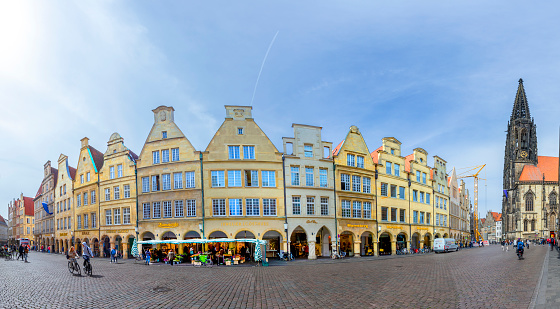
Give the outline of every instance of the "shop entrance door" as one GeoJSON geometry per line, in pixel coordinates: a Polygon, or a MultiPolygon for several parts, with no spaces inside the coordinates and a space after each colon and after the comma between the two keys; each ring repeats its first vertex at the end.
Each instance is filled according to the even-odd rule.
{"type": "Polygon", "coordinates": [[[361,250],[360,255],[365,256],[370,256],[374,255],[373,252],[373,237],[372,233],[368,232],[364,232],[361,237],[361,242],[360,246],[361,250]]]}
{"type": "Polygon", "coordinates": [[[307,236],[305,230],[299,226],[292,232],[290,240],[290,245],[291,249],[290,250],[295,258],[308,258],[308,251],[307,236]]]}
{"type": "Polygon", "coordinates": [[[389,234],[388,233],[384,233],[379,236],[379,255],[391,255],[391,238],[389,234]]]}
{"type": "Polygon", "coordinates": [[[396,250],[401,250],[405,248],[408,249],[406,238],[406,234],[402,233],[401,233],[397,235],[396,250]]]}

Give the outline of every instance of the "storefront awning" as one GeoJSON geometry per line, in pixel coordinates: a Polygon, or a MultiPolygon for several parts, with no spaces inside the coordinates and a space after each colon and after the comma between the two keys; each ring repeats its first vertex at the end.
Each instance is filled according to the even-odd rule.
{"type": "Polygon", "coordinates": [[[199,244],[210,243],[221,243],[238,242],[242,242],[258,244],[266,244],[267,242],[266,240],[250,239],[239,239],[221,238],[216,239],[196,239],[174,240],[152,240],[138,241],[138,244],[152,244],[150,245],[159,244],[190,244],[195,243],[199,244]]]}

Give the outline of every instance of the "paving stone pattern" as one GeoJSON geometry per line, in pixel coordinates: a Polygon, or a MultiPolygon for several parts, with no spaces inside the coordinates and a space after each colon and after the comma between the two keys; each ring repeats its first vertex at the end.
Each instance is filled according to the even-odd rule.
{"type": "Polygon", "coordinates": [[[560,251],[555,250],[549,251],[545,261],[545,267],[543,267],[543,271],[544,271],[542,280],[541,280],[537,298],[533,308],[542,309],[547,309],[560,308],[560,251]]]}
{"type": "Polygon", "coordinates": [[[350,258],[334,261],[326,259],[316,261],[272,262],[270,267],[248,267],[224,266],[209,268],[200,268],[189,266],[150,265],[136,264],[129,260],[111,264],[108,259],[93,259],[94,277],[72,276],[67,269],[65,256],[31,252],[29,258],[30,263],[0,260],[0,308],[528,308],[540,275],[546,251],[546,247],[532,246],[526,253],[525,260],[518,261],[513,250],[503,253],[498,245],[489,247],[469,249],[451,253],[385,257],[350,258]]]}

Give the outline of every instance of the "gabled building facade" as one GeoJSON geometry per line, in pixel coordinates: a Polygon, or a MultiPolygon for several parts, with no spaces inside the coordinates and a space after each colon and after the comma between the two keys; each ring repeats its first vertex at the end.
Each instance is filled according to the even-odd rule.
{"type": "Polygon", "coordinates": [[[73,191],[74,207],[74,222],[71,233],[73,234],[74,242],[77,251],[81,253],[81,243],[86,242],[92,249],[95,255],[99,255],[99,241],[100,237],[99,220],[99,210],[100,206],[99,201],[100,186],[99,179],[99,173],[103,166],[103,154],[89,144],[89,139],[85,136],[81,141],[81,147],[77,167],[75,179],[73,181],[74,193],[73,191]]]}
{"type": "Polygon", "coordinates": [[[41,186],[40,204],[34,199],[35,206],[34,215],[35,217],[36,227],[34,235],[36,239],[36,242],[39,246],[44,245],[51,246],[54,253],[55,249],[54,236],[55,230],[54,212],[55,204],[55,188],[57,184],[58,174],[58,169],[51,167],[51,161],[47,161],[44,166],[44,177],[41,186]],[[44,202],[48,206],[43,206],[44,202]]]}
{"type": "Polygon", "coordinates": [[[124,145],[124,139],[117,133],[113,133],[110,138],[107,144],[107,149],[104,155],[104,162],[99,175],[100,187],[100,213],[101,217],[99,221],[101,230],[100,235],[101,244],[99,248],[104,256],[109,256],[111,248],[116,248],[125,259],[129,257],[133,242],[136,237],[136,217],[137,213],[136,208],[136,161],[139,157],[124,145]]]}
{"type": "Polygon", "coordinates": [[[69,165],[67,155],[61,154],[58,160],[58,173],[57,186],[55,189],[55,227],[56,251],[66,253],[72,245],[72,221],[74,216],[73,197],[73,186],[76,173],[76,169],[69,165]]]}
{"type": "Polygon", "coordinates": [[[288,237],[290,251],[294,256],[314,259],[320,256],[330,257],[332,248],[336,246],[334,195],[334,181],[332,151],[332,143],[321,140],[321,127],[298,124],[293,124],[294,137],[283,137],[284,167],[284,173],[287,211],[288,237]],[[305,245],[308,249],[306,255],[305,245]]]}
{"type": "MultiPolygon", "coordinates": [[[[252,117],[252,106],[225,106],[226,112],[226,118],[210,142],[203,154],[204,202],[205,207],[204,236],[208,238],[246,238],[265,239],[269,241],[270,250],[279,251],[287,251],[287,246],[285,229],[286,217],[284,196],[282,155],[257,124],[252,117]]],[[[239,243],[237,247],[231,249],[238,254],[244,244],[239,243]]]]}
{"type": "MultiPolygon", "coordinates": [[[[450,230],[451,217],[450,214],[451,210],[450,197],[450,193],[448,183],[448,179],[446,166],[447,162],[439,156],[434,156],[434,167],[432,168],[433,190],[433,194],[434,200],[430,202],[434,205],[434,219],[435,227],[434,232],[435,238],[444,237],[451,237],[458,240],[462,237],[457,229],[452,234],[450,230]]],[[[454,218],[456,226],[458,228],[458,212],[457,209],[454,218]]]]}
{"type": "MultiPolygon", "coordinates": [[[[202,237],[203,209],[201,177],[201,157],[174,121],[174,107],[160,106],[153,110],[154,116],[154,123],[137,161],[138,197],[139,240],[189,239],[202,237]]],[[[174,249],[182,254],[185,246],[166,244],[158,245],[158,249],[174,249]]]]}
{"type": "MultiPolygon", "coordinates": [[[[376,189],[374,185],[376,167],[374,161],[362,135],[357,126],[351,126],[346,138],[332,151],[335,164],[335,196],[337,208],[337,228],[335,232],[338,236],[339,252],[345,252],[347,256],[360,256],[361,253],[374,255],[377,250],[377,213],[375,209],[375,195],[376,189]]],[[[378,249],[383,253],[391,248],[385,247],[378,249]]]]}

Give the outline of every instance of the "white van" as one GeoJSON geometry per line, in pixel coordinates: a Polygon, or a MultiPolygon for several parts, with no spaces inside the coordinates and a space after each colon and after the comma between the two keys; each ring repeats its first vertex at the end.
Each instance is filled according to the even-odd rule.
{"type": "Polygon", "coordinates": [[[455,243],[455,239],[451,238],[436,238],[434,242],[434,252],[437,253],[441,252],[458,251],[458,245],[455,243]]]}

